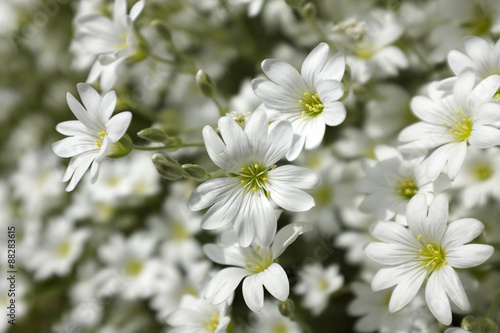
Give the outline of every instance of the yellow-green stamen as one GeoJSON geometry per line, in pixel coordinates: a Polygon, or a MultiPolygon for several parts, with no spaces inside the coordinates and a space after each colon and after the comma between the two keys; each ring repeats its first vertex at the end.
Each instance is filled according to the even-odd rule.
{"type": "Polygon", "coordinates": [[[102,145],[102,143],[104,139],[107,134],[107,132],[106,131],[102,131],[96,134],[100,137],[100,140],[94,140],[95,143],[100,149],[102,145]]]}
{"type": "Polygon", "coordinates": [[[417,240],[421,243],[421,247],[419,250],[419,256],[420,264],[426,268],[429,273],[428,276],[429,276],[436,270],[446,265],[447,264],[446,255],[444,249],[439,245],[426,242],[422,239],[422,235],[418,235],[417,240]]]}
{"type": "Polygon", "coordinates": [[[417,194],[419,189],[415,181],[411,179],[407,178],[402,181],[399,184],[396,191],[397,191],[398,195],[399,195],[409,200],[410,199],[415,195],[417,194]]]}
{"type": "Polygon", "coordinates": [[[445,122],[442,124],[450,128],[450,133],[455,134],[455,140],[459,142],[467,140],[470,136],[473,129],[473,121],[472,117],[465,116],[462,110],[458,109],[457,111],[458,119],[455,119],[451,125],[445,122]]]}
{"type": "Polygon", "coordinates": [[[266,185],[269,180],[268,175],[269,168],[263,165],[256,163],[251,163],[246,167],[241,168],[240,173],[236,175],[239,176],[241,185],[243,185],[247,190],[252,191],[263,190],[268,196],[268,190],[266,189],[266,185]]]}
{"type": "Polygon", "coordinates": [[[306,115],[310,117],[315,117],[317,116],[323,111],[324,107],[317,93],[312,94],[312,95],[308,93],[304,93],[303,95],[303,99],[299,99],[299,103],[303,105],[303,109],[301,117],[304,118],[306,115]]]}
{"type": "Polygon", "coordinates": [[[479,180],[486,180],[490,178],[493,174],[493,169],[490,164],[485,163],[481,163],[474,166],[473,170],[475,178],[479,180]]]}

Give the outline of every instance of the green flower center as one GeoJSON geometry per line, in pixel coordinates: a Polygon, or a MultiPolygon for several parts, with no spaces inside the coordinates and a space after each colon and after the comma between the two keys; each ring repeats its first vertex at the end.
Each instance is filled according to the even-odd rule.
{"type": "Polygon", "coordinates": [[[272,327],[271,333],[285,333],[289,332],[289,331],[286,325],[282,322],[276,322],[272,327]]]}
{"type": "Polygon", "coordinates": [[[125,271],[126,275],[133,277],[138,275],[141,272],[143,265],[141,261],[134,259],[129,261],[128,261],[125,266],[125,271]]]}
{"type": "Polygon", "coordinates": [[[487,6],[476,5],[473,12],[474,13],[473,18],[469,21],[462,24],[461,26],[469,31],[468,35],[472,35],[481,36],[489,33],[490,29],[493,24],[493,19],[492,15],[493,11],[487,6]]]}
{"type": "Polygon", "coordinates": [[[57,246],[56,251],[57,255],[60,257],[66,257],[69,253],[71,247],[68,241],[64,241],[57,246]]]}
{"type": "Polygon", "coordinates": [[[308,93],[304,93],[303,95],[303,99],[299,99],[299,103],[303,105],[303,109],[301,117],[304,118],[306,115],[310,117],[315,117],[317,116],[323,111],[324,107],[317,93],[312,94],[312,95],[308,93]]]}
{"type": "Polygon", "coordinates": [[[397,189],[397,193],[401,196],[408,200],[418,193],[419,188],[417,186],[416,182],[411,179],[407,178],[400,182],[400,183],[397,189]]]}
{"type": "Polygon", "coordinates": [[[266,190],[266,184],[270,179],[267,177],[269,169],[273,168],[276,166],[268,167],[264,166],[257,163],[253,163],[246,167],[240,169],[240,173],[236,175],[240,178],[240,182],[243,187],[250,191],[264,190],[268,195],[268,193],[266,190]]]}
{"type": "Polygon", "coordinates": [[[171,229],[172,234],[174,239],[177,240],[184,240],[188,238],[189,237],[189,233],[183,224],[179,222],[174,222],[171,229]]]}
{"type": "Polygon", "coordinates": [[[493,174],[493,169],[490,164],[485,163],[481,163],[474,166],[473,173],[474,171],[474,176],[479,180],[486,180],[490,178],[493,174]]]}
{"type": "Polygon", "coordinates": [[[467,140],[470,136],[473,129],[473,119],[470,117],[466,117],[463,115],[463,111],[459,109],[457,112],[459,119],[455,119],[453,123],[451,124],[444,122],[443,123],[444,126],[448,126],[450,129],[450,133],[455,134],[455,141],[461,142],[467,140]]]}
{"type": "Polygon", "coordinates": [[[273,262],[272,258],[272,254],[269,248],[262,248],[260,245],[255,248],[251,247],[247,248],[248,249],[245,258],[246,256],[247,264],[244,266],[254,274],[260,273],[269,267],[273,262]]]}
{"type": "Polygon", "coordinates": [[[356,48],[355,53],[358,58],[362,59],[367,60],[372,58],[375,52],[373,48],[369,43],[365,41],[361,41],[356,44],[356,48]]]}
{"type": "Polygon", "coordinates": [[[446,265],[447,263],[445,252],[443,248],[439,245],[430,243],[426,243],[422,241],[422,236],[418,235],[417,239],[422,245],[419,251],[419,256],[420,264],[424,266],[428,271],[430,276],[433,271],[437,270],[441,267],[446,265]]]}
{"type": "Polygon", "coordinates": [[[219,316],[213,316],[206,320],[205,328],[210,332],[215,332],[219,324],[219,316]]]}
{"type": "Polygon", "coordinates": [[[499,87],[493,97],[493,99],[497,99],[500,98],[500,87],[499,87]]]}

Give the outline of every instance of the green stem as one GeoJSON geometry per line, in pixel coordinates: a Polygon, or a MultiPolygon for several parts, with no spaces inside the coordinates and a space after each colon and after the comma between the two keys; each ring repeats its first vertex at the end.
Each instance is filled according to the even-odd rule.
{"type": "Polygon", "coordinates": [[[192,142],[188,143],[182,143],[174,145],[168,145],[153,147],[147,147],[143,146],[133,145],[133,149],[137,150],[148,151],[155,151],[169,149],[175,148],[194,147],[204,147],[204,143],[202,142],[192,142]]]}
{"type": "Polygon", "coordinates": [[[151,57],[155,60],[163,63],[168,64],[175,67],[176,65],[177,67],[177,63],[174,61],[160,57],[154,54],[151,54],[151,57]]]}
{"type": "Polygon", "coordinates": [[[225,116],[228,110],[221,105],[215,96],[212,96],[211,98],[214,103],[217,107],[219,111],[219,113],[221,117],[225,116]]]}
{"type": "Polygon", "coordinates": [[[495,295],[495,297],[490,306],[487,316],[489,319],[493,320],[494,317],[497,311],[497,309],[500,303],[500,289],[498,289],[495,295]]]}

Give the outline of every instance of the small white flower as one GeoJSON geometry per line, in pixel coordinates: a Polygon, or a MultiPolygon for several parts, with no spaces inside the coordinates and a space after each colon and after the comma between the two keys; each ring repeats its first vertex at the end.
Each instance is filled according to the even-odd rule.
{"type": "Polygon", "coordinates": [[[262,311],[255,313],[251,313],[249,317],[252,324],[248,332],[251,333],[303,333],[303,331],[299,324],[287,317],[284,317],[279,311],[277,302],[274,302],[266,300],[262,311]]]}
{"type": "Polygon", "coordinates": [[[234,230],[242,246],[248,246],[256,237],[264,247],[270,245],[276,232],[277,218],[270,201],[271,198],[278,206],[290,211],[305,211],[314,206],[314,198],[300,189],[309,189],[319,184],[319,178],[311,171],[305,168],[290,165],[275,167],[275,163],[283,157],[289,149],[293,134],[290,123],[286,120],[274,122],[270,127],[265,112],[256,110],[249,119],[244,130],[230,117],[222,117],[219,121],[219,127],[224,143],[209,125],[202,130],[207,151],[213,162],[228,173],[229,177],[211,179],[200,185],[192,194],[188,202],[188,208],[196,211],[212,206],[204,216],[201,223],[202,228],[210,230],[220,228],[229,223],[234,223],[234,230]]]}
{"type": "Polygon", "coordinates": [[[464,71],[458,77],[453,87],[453,93],[446,96],[440,95],[431,89],[431,98],[420,96],[414,97],[411,102],[412,109],[416,116],[422,120],[404,129],[399,136],[399,140],[406,143],[399,147],[402,152],[424,155],[433,150],[426,159],[426,176],[431,180],[435,180],[447,164],[448,168],[447,173],[451,180],[455,178],[465,158],[468,144],[478,148],[487,148],[500,144],[500,130],[494,126],[500,119],[500,108],[497,104],[489,102],[496,92],[500,84],[500,75],[494,75],[487,78],[474,87],[475,81],[475,74],[470,71],[464,71]]]}
{"type": "Polygon", "coordinates": [[[427,214],[427,200],[425,195],[418,194],[409,202],[407,214],[408,228],[392,222],[378,222],[371,231],[373,236],[382,241],[368,244],[365,249],[365,253],[371,258],[390,267],[379,270],[372,280],[372,289],[376,292],[396,285],[389,303],[389,311],[392,313],[400,310],[410,302],[418,292],[423,282],[427,280],[425,291],[426,302],[433,315],[442,323],[447,325],[451,323],[452,317],[449,298],[461,309],[468,310],[470,306],[468,299],[458,275],[453,268],[466,268],[478,266],[487,260],[492,254],[494,250],[492,246],[481,244],[466,244],[474,239],[483,231],[484,227],[482,223],[475,219],[469,218],[458,220],[447,224],[448,216],[448,201],[444,195],[436,196],[429,208],[427,214]]]}
{"type": "Polygon", "coordinates": [[[77,88],[84,106],[80,104],[72,94],[67,93],[67,101],[71,110],[78,120],[66,121],[58,124],[55,129],[62,134],[70,137],[55,142],[52,146],[54,153],[61,157],[72,157],[63,177],[63,181],[71,180],[65,191],[72,191],[91,165],[91,182],[95,182],[98,176],[100,162],[109,155],[113,153],[113,144],[119,141],[125,133],[131,121],[132,115],[129,111],[112,116],[116,103],[116,95],[114,91],[109,92],[102,98],[94,88],[84,83],[78,83],[77,88]]]}
{"type": "Polygon", "coordinates": [[[471,69],[474,71],[476,79],[476,83],[478,83],[492,75],[500,75],[500,40],[493,46],[487,41],[479,37],[473,36],[468,36],[464,38],[465,49],[467,54],[454,50],[450,51],[448,55],[448,62],[451,69],[457,76],[466,69],[471,69]]]}
{"type": "Polygon", "coordinates": [[[288,278],[284,270],[278,263],[274,262],[298,236],[312,229],[308,223],[296,223],[285,226],[277,233],[272,246],[263,246],[256,241],[249,247],[241,247],[230,231],[223,234],[221,239],[222,245],[209,244],[204,246],[205,254],[213,261],[222,265],[237,266],[223,269],[216,274],[209,283],[205,291],[205,298],[210,300],[212,304],[220,304],[228,299],[243,279],[243,296],[248,307],[254,312],[258,312],[264,307],[264,292],[263,287],[265,287],[271,295],[282,301],[287,300],[289,293],[289,283],[288,278]]]}
{"type": "Polygon", "coordinates": [[[205,300],[196,298],[191,295],[185,295],[183,298],[179,309],[168,316],[166,320],[169,325],[174,326],[174,328],[168,331],[172,333],[184,333],[188,332],[197,333],[223,333],[227,332],[227,327],[231,319],[226,315],[227,309],[227,303],[222,303],[216,307],[205,300]]]}
{"type": "Polygon", "coordinates": [[[344,280],[343,276],[339,272],[339,264],[331,265],[325,268],[319,263],[314,263],[305,266],[298,273],[299,282],[297,284],[294,288],[294,292],[300,295],[304,295],[302,302],[304,307],[311,310],[312,314],[316,316],[323,312],[328,305],[329,299],[332,294],[342,287],[344,280]]]}
{"type": "Polygon", "coordinates": [[[432,183],[425,175],[425,169],[421,164],[423,158],[417,158],[409,160],[404,159],[400,152],[395,148],[383,145],[379,145],[374,150],[378,161],[370,159],[366,159],[362,160],[362,165],[366,176],[358,181],[355,185],[360,192],[368,193],[368,195],[363,201],[360,206],[360,210],[366,213],[374,213],[376,220],[388,221],[394,218],[399,223],[406,225],[406,210],[409,200],[418,193],[425,194],[429,202],[432,200],[435,192],[445,189],[449,184],[445,177],[432,183]]]}
{"type": "Polygon", "coordinates": [[[292,160],[297,157],[305,144],[305,149],[310,150],[318,147],[322,140],[327,126],[336,126],[343,122],[346,116],[345,106],[338,100],[344,95],[343,86],[341,82],[345,69],[345,62],[344,55],[339,52],[327,61],[329,46],[325,43],[320,43],[304,60],[300,73],[291,65],[283,61],[272,59],[262,61],[262,69],[272,82],[264,79],[253,79],[252,84],[255,93],[263,102],[270,121],[286,119],[291,122],[295,135],[291,150],[287,155],[287,159],[292,160]]]}
{"type": "Polygon", "coordinates": [[[59,218],[50,222],[46,230],[42,246],[38,248],[31,259],[31,266],[35,271],[35,280],[43,280],[55,274],[61,276],[68,275],[74,263],[82,253],[84,244],[90,235],[89,230],[85,229],[74,230],[71,222],[63,218],[59,218]]]}

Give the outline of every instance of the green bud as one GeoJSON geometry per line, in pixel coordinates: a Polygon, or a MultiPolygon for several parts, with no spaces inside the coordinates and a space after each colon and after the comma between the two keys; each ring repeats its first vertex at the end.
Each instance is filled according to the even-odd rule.
{"type": "Polygon", "coordinates": [[[294,315],[294,308],[295,310],[294,302],[290,299],[288,299],[284,301],[280,301],[278,304],[278,308],[281,314],[286,317],[289,317],[294,315]]]}
{"type": "Polygon", "coordinates": [[[206,170],[201,166],[200,165],[188,164],[184,164],[183,166],[182,164],[183,174],[185,178],[187,178],[192,179],[196,181],[203,181],[207,179],[208,174],[206,170]]]}
{"type": "Polygon", "coordinates": [[[109,159],[110,158],[119,158],[127,156],[132,150],[133,148],[133,143],[130,137],[126,134],[124,134],[122,138],[117,142],[111,145],[110,154],[108,154],[109,159]]]}
{"type": "Polygon", "coordinates": [[[317,11],[316,7],[313,3],[309,2],[307,4],[302,7],[302,14],[309,20],[313,21],[316,19],[317,11]]]}
{"type": "Polygon", "coordinates": [[[291,8],[295,9],[299,9],[301,8],[304,1],[305,0],[285,0],[285,1],[291,8]]]}
{"type": "Polygon", "coordinates": [[[183,177],[183,173],[182,166],[175,160],[163,154],[157,153],[153,155],[152,160],[159,174],[163,177],[169,180],[175,180],[183,177]]]}
{"type": "Polygon", "coordinates": [[[142,138],[149,141],[154,142],[159,142],[163,143],[168,140],[168,138],[167,134],[163,131],[159,129],[155,128],[147,128],[138,132],[137,135],[142,138]]]}
{"type": "Polygon", "coordinates": [[[462,320],[461,327],[466,330],[472,333],[496,333],[498,330],[498,325],[490,319],[481,317],[476,317],[469,315],[462,320]]]}
{"type": "Polygon", "coordinates": [[[172,38],[171,32],[167,25],[161,20],[160,19],[156,19],[151,22],[151,24],[157,29],[158,33],[166,40],[171,42],[172,38]]]}
{"type": "Polygon", "coordinates": [[[196,82],[198,86],[202,92],[205,96],[211,98],[214,96],[214,92],[215,92],[214,86],[211,80],[205,71],[200,69],[197,73],[196,76],[196,82]]]}

